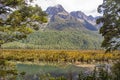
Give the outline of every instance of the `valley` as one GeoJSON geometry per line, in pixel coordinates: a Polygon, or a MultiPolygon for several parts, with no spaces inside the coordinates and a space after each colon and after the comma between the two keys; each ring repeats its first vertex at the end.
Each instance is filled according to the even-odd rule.
{"type": "MultiPolygon", "coordinates": [[[[78,5],[78,0],[77,4],[71,7],[72,11],[66,8],[66,7],[63,3],[52,6],[49,6],[57,3],[59,1],[53,2],[48,0],[44,0],[48,4],[44,4],[40,7],[41,2],[36,5],[34,4],[37,0],[34,3],[34,0],[2,0],[0,3],[0,80],[120,80],[120,22],[120,4],[119,6],[120,1],[114,0],[109,1],[103,0],[103,4],[98,6],[97,3],[98,9],[97,7],[92,9],[92,6],[90,6],[86,9],[91,8],[91,10],[84,10],[85,6],[78,5]],[[103,16],[96,15],[97,8],[98,12],[103,16]],[[47,5],[48,5],[44,11],[41,9],[47,5]],[[81,10],[77,6],[84,7],[81,10]],[[73,10],[74,7],[78,8],[78,9],[73,10]],[[95,14],[88,15],[92,13],[95,14]]],[[[88,1],[83,4],[89,3],[89,1],[85,0],[83,1],[88,1]]],[[[70,3],[71,3],[75,2],[71,0],[70,3]]],[[[68,6],[68,1],[67,4],[68,6]]]]}
{"type": "Polygon", "coordinates": [[[50,50],[48,49],[69,50],[97,50],[102,49],[101,46],[102,41],[103,39],[99,32],[100,25],[98,25],[96,24],[96,20],[98,16],[97,17],[89,16],[85,15],[83,12],[79,11],[74,11],[70,12],[70,13],[65,10],[63,6],[58,4],[58,5],[50,7],[47,8],[45,12],[47,13],[48,21],[47,23],[44,23],[39,26],[39,30],[35,31],[27,36],[25,39],[14,41],[16,42],[9,42],[2,45],[1,48],[6,49],[45,49],[50,50]]]}

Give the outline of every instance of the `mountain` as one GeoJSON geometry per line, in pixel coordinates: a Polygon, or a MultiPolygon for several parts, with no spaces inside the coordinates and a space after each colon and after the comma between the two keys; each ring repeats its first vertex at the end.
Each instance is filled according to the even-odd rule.
{"type": "Polygon", "coordinates": [[[78,30],[83,29],[81,30],[85,29],[81,22],[80,22],[75,18],[68,13],[61,5],[55,5],[57,6],[49,7],[47,8],[46,12],[48,15],[50,19],[50,21],[48,23],[47,27],[48,29],[59,30],[72,29],[70,28],[78,30]]]}
{"type": "Polygon", "coordinates": [[[59,17],[62,13],[64,15],[62,16],[64,17],[60,16],[65,19],[68,14],[67,10],[66,12],[65,10],[62,6],[58,4],[59,5],[57,5],[53,7],[48,7],[46,11],[46,12],[51,19],[52,22],[53,20],[52,19],[55,15],[59,14],[59,17]]]}
{"type": "Polygon", "coordinates": [[[96,19],[92,16],[91,15],[89,16],[85,15],[83,12],[79,11],[74,11],[70,13],[71,15],[83,23],[83,24],[88,30],[97,31],[96,23],[96,19]]]}
{"type": "Polygon", "coordinates": [[[79,11],[73,11],[69,13],[71,14],[69,15],[71,15],[76,18],[78,19],[87,20],[88,20],[88,18],[83,12],[79,11]]]}
{"type": "Polygon", "coordinates": [[[47,28],[52,29],[58,30],[71,29],[80,30],[84,30],[88,29],[86,30],[96,31],[98,30],[95,24],[96,19],[94,17],[85,15],[83,12],[79,11],[74,11],[70,13],[67,12],[62,6],[58,4],[58,5],[50,7],[49,6],[46,10],[46,14],[47,13],[49,18],[49,22],[47,26],[47,28]]]}
{"type": "Polygon", "coordinates": [[[78,19],[85,20],[92,23],[92,24],[94,23],[95,24],[95,22],[98,17],[93,17],[92,15],[87,16],[85,13],[83,13],[82,11],[72,11],[72,12],[70,12],[70,15],[72,15],[74,17],[78,19]],[[92,22],[93,22],[93,23],[92,22]]]}
{"type": "Polygon", "coordinates": [[[6,48],[11,49],[17,48],[34,49],[67,49],[65,50],[72,49],[74,50],[79,49],[101,49],[100,45],[102,41],[102,38],[100,34],[98,34],[98,30],[95,23],[97,17],[95,18],[92,16],[88,16],[83,13],[84,12],[78,11],[74,11],[69,13],[60,5],[55,5],[57,6],[48,7],[46,11],[47,15],[48,13],[48,18],[49,20],[46,27],[46,24],[42,24],[39,31],[36,31],[27,36],[27,38],[19,41],[8,43],[7,43],[3,45],[2,44],[2,48],[6,48]]]}

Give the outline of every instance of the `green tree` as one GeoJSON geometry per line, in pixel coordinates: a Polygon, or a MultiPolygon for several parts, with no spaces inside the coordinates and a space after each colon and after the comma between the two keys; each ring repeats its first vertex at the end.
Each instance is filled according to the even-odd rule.
{"type": "Polygon", "coordinates": [[[102,43],[102,47],[106,48],[107,50],[108,51],[115,50],[119,48],[120,48],[120,0],[103,0],[103,2],[98,8],[98,12],[103,14],[103,16],[97,20],[98,25],[100,23],[104,24],[103,25],[100,30],[100,32],[102,35],[103,37],[104,35],[104,41],[102,43]]]}
{"type": "Polygon", "coordinates": [[[120,61],[116,62],[118,63],[115,63],[112,69],[113,74],[111,75],[115,75],[113,77],[114,80],[120,80],[120,61]]]}
{"type": "MultiPolygon", "coordinates": [[[[0,48],[1,46],[1,45],[5,43],[10,42],[24,38],[29,34],[35,30],[38,30],[39,25],[45,22],[47,22],[47,20],[45,12],[43,12],[41,8],[38,6],[36,5],[34,8],[30,3],[34,0],[0,0],[0,48]]],[[[15,69],[15,65],[12,65],[14,64],[8,62],[8,61],[4,59],[0,59],[0,80],[15,80],[18,74],[17,75],[17,70],[15,69]]]]}
{"type": "MultiPolygon", "coordinates": [[[[103,37],[104,35],[104,40],[102,44],[102,47],[104,47],[108,50],[106,51],[111,51],[115,50],[120,49],[120,0],[103,0],[103,3],[98,7],[98,11],[99,13],[103,13],[103,17],[99,18],[97,21],[97,23],[102,23],[103,25],[100,30],[100,32],[102,35],[103,37]]],[[[119,57],[119,61],[114,64],[112,72],[114,74],[111,76],[115,77],[114,80],[119,80],[120,78],[119,79],[120,75],[120,59],[119,57]]]]}
{"type": "Polygon", "coordinates": [[[39,25],[45,22],[47,22],[46,13],[42,11],[42,9],[37,5],[34,7],[29,3],[33,0],[0,0],[0,15],[5,17],[0,17],[0,46],[5,43],[10,42],[17,40],[19,40],[26,37],[29,34],[35,30],[38,30],[39,29],[39,25]]]}
{"type": "Polygon", "coordinates": [[[0,59],[0,80],[15,80],[16,79],[18,74],[16,68],[15,70],[15,65],[14,64],[4,60],[5,59],[0,59]]]}

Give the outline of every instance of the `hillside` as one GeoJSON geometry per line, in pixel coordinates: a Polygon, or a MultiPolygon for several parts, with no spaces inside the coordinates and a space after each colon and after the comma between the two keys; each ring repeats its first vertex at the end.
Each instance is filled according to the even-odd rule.
{"type": "Polygon", "coordinates": [[[29,35],[27,38],[27,39],[22,40],[18,42],[17,42],[8,43],[1,46],[4,48],[29,48],[44,49],[100,49],[101,37],[97,32],[93,32],[87,31],[89,32],[83,31],[57,31],[50,30],[48,31],[38,31],[29,35]]]}

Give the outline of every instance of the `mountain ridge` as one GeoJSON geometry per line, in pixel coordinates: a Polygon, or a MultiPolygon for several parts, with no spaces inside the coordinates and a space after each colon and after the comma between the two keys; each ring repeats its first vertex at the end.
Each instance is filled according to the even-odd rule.
{"type": "Polygon", "coordinates": [[[74,25],[72,26],[70,26],[74,29],[73,27],[77,28],[84,27],[84,29],[91,30],[92,31],[96,31],[100,28],[97,27],[96,21],[96,17],[94,17],[91,15],[87,16],[86,14],[81,11],[74,11],[70,12],[70,13],[65,10],[62,6],[62,5],[59,4],[55,6],[51,6],[47,8],[45,12],[47,13],[50,20],[49,21],[47,26],[48,28],[52,28],[57,30],[56,26],[57,28],[59,26],[60,29],[60,23],[62,26],[63,27],[67,28],[68,25],[70,27],[69,23],[70,24],[74,25]]]}

